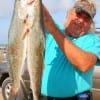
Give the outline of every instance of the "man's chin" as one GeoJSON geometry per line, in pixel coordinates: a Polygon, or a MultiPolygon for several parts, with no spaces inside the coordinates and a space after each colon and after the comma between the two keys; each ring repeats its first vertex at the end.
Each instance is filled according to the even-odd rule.
{"type": "Polygon", "coordinates": [[[79,34],[68,33],[65,35],[72,37],[79,37],[79,34]]]}

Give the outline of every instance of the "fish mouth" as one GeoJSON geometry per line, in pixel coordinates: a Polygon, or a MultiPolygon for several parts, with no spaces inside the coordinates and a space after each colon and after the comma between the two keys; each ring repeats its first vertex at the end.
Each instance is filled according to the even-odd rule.
{"type": "Polygon", "coordinates": [[[27,5],[29,5],[33,4],[34,0],[29,0],[28,2],[27,0],[27,5]]]}

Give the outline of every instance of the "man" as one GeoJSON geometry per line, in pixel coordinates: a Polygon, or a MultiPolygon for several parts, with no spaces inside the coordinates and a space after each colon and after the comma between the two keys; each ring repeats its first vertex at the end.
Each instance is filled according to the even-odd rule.
{"type": "Polygon", "coordinates": [[[92,78],[94,67],[93,67],[100,58],[100,38],[94,33],[89,31],[93,22],[93,17],[94,17],[96,13],[96,9],[94,4],[93,3],[86,0],[81,0],[76,2],[74,6],[69,12],[67,17],[66,18],[64,28],[61,27],[56,24],[55,24],[46,8],[44,8],[45,22],[45,26],[47,31],[46,36],[46,43],[45,58],[44,62],[45,64],[43,72],[42,82],[41,89],[41,99],[39,100],[90,100],[92,99],[91,92],[90,92],[92,88],[92,78]]]}
{"type": "Polygon", "coordinates": [[[44,6],[44,13],[45,19],[44,17],[45,22],[46,34],[46,45],[45,50],[44,67],[42,79],[41,92],[40,100],[91,100],[92,98],[91,94],[92,84],[92,78],[94,67],[94,66],[100,58],[100,39],[95,33],[91,32],[89,32],[93,23],[93,18],[95,15],[96,11],[95,4],[91,3],[86,0],[81,0],[76,2],[74,6],[69,12],[66,18],[64,28],[56,24],[52,19],[52,18],[46,8],[44,6]]]}

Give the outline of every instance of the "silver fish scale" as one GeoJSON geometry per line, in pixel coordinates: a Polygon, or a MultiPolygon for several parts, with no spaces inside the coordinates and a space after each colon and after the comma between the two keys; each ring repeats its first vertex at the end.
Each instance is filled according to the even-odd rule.
{"type": "Polygon", "coordinates": [[[9,69],[10,77],[12,78],[13,82],[13,86],[17,88],[21,87],[20,86],[20,77],[23,65],[24,65],[25,58],[27,58],[27,61],[30,78],[31,88],[32,88],[33,96],[34,100],[39,100],[40,88],[40,84],[43,67],[43,63],[44,45],[45,40],[44,38],[44,34],[43,23],[42,16],[43,18],[41,11],[41,0],[34,0],[34,2],[32,2],[32,0],[29,1],[31,2],[30,4],[28,0],[15,0],[14,12],[13,15],[11,23],[9,30],[8,47],[8,59],[9,69]]]}

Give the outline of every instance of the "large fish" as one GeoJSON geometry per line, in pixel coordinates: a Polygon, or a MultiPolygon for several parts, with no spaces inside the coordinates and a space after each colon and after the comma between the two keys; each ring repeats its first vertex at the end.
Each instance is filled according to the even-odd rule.
{"type": "Polygon", "coordinates": [[[13,83],[12,87],[19,88],[20,86],[20,82],[22,67],[23,67],[25,58],[27,58],[27,61],[30,78],[31,86],[33,94],[33,96],[34,100],[39,100],[40,85],[41,81],[41,77],[43,66],[44,41],[44,29],[43,24],[42,7],[42,0],[15,0],[15,3],[13,15],[11,23],[9,30],[8,39],[8,62],[10,75],[11,79],[12,77],[13,83]]]}

